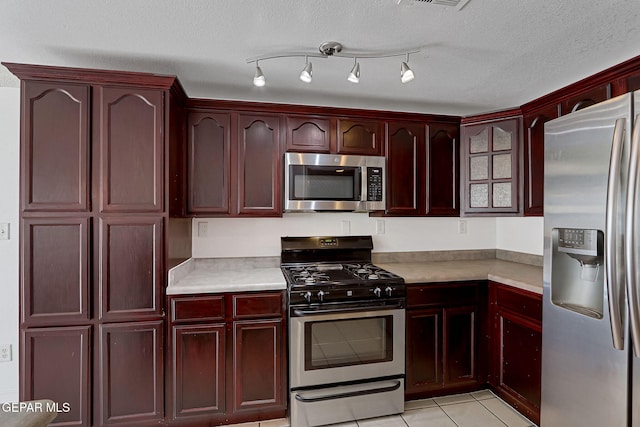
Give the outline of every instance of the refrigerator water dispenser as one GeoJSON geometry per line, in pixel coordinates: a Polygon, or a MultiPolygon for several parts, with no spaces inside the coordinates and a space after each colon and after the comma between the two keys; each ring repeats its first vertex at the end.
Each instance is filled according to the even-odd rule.
{"type": "Polygon", "coordinates": [[[561,228],[556,228],[552,230],[551,291],[551,300],[553,304],[589,317],[600,319],[603,317],[603,302],[604,298],[603,245],[604,237],[602,231],[593,229],[561,228]]]}

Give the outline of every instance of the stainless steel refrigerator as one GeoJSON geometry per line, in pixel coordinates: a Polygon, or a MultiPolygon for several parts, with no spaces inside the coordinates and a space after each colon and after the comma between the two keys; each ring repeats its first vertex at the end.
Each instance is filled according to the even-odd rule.
{"type": "Polygon", "coordinates": [[[620,96],[561,117],[545,124],[544,237],[544,265],[541,427],[640,427],[640,317],[638,313],[638,288],[640,284],[640,238],[638,234],[638,178],[640,127],[640,101],[640,91],[620,96]]]}

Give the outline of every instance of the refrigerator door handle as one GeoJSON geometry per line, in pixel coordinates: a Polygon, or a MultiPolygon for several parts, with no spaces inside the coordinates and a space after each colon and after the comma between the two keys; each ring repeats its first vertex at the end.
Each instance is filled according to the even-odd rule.
{"type": "Polygon", "coordinates": [[[633,347],[635,356],[640,358],[640,316],[638,312],[638,303],[636,255],[635,245],[636,225],[636,208],[638,196],[637,186],[640,157],[640,115],[637,115],[635,121],[631,142],[626,200],[625,227],[625,237],[624,248],[625,258],[627,298],[629,311],[629,321],[633,347]]]}
{"type": "Polygon", "coordinates": [[[617,250],[619,237],[617,232],[618,228],[617,220],[618,214],[618,197],[620,190],[620,169],[626,121],[623,117],[616,120],[612,143],[607,190],[606,208],[605,251],[605,261],[610,321],[614,349],[624,350],[624,329],[619,295],[624,292],[624,285],[618,281],[618,267],[617,250]]]}

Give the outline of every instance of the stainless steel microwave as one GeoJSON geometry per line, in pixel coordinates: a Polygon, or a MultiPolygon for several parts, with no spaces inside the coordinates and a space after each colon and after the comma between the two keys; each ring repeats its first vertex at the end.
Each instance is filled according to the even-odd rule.
{"type": "Polygon", "coordinates": [[[380,156],[337,155],[330,154],[300,153],[285,153],[285,182],[284,211],[360,211],[365,212],[385,209],[385,158],[380,156]]]}

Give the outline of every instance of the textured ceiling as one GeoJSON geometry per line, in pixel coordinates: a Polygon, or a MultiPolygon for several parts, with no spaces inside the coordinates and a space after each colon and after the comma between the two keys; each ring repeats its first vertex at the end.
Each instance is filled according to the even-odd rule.
{"type": "MultiPolygon", "coordinates": [[[[419,2],[388,0],[80,0],[3,0],[0,9],[0,61],[137,71],[177,75],[190,97],[261,101],[463,115],[485,112],[517,106],[568,84],[640,54],[640,3],[636,0],[568,0],[543,2],[534,0],[472,0],[462,9],[419,2]],[[348,49],[362,52],[393,51],[422,46],[422,52],[411,56],[409,63],[417,77],[407,85],[399,82],[400,58],[361,59],[361,82],[355,85],[345,80],[354,60],[343,58],[313,59],[313,82],[307,85],[298,79],[305,58],[272,59],[259,63],[267,78],[267,86],[258,89],[251,84],[255,65],[245,63],[247,58],[290,51],[316,52],[322,41],[340,41],[348,49]]],[[[4,67],[0,67],[0,86],[17,85],[4,67]]]]}

